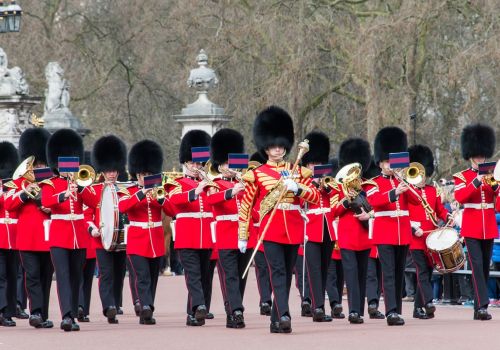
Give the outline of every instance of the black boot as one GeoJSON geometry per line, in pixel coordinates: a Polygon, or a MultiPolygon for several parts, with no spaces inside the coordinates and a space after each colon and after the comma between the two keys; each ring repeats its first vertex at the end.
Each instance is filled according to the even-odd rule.
{"type": "Polygon", "coordinates": [[[492,318],[491,314],[489,314],[486,308],[480,308],[480,309],[474,312],[474,316],[473,319],[476,320],[480,320],[484,321],[487,320],[491,320],[492,318]]]}
{"type": "Polygon", "coordinates": [[[415,308],[413,312],[413,318],[420,319],[429,319],[429,318],[426,312],[423,308],[415,308]]]}
{"type": "Polygon", "coordinates": [[[352,324],[360,324],[364,323],[364,320],[362,316],[355,312],[351,312],[348,317],[348,321],[352,324]]]}
{"type": "Polygon", "coordinates": [[[390,326],[401,326],[405,324],[404,319],[398,314],[394,312],[391,312],[387,317],[387,324],[390,326]]]}
{"type": "Polygon", "coordinates": [[[341,311],[343,311],[343,307],[342,304],[333,302],[331,305],[331,314],[332,318],[337,319],[343,319],[345,318],[345,314],[341,311]]]}
{"type": "Polygon", "coordinates": [[[271,314],[271,303],[265,302],[260,305],[260,315],[270,316],[271,314]]]}
{"type": "Polygon", "coordinates": [[[310,302],[308,300],[304,300],[301,304],[301,316],[304,317],[312,317],[312,313],[311,306],[310,302]]]}

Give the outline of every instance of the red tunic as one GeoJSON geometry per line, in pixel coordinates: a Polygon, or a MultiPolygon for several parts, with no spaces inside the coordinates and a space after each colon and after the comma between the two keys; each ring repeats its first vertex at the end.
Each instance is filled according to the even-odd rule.
{"type": "Polygon", "coordinates": [[[119,211],[127,214],[130,224],[127,231],[127,244],[126,251],[128,255],[137,255],[149,258],[162,257],[165,253],[165,246],[164,233],[162,223],[162,210],[166,212],[169,207],[167,198],[161,203],[157,200],[152,198],[150,194],[144,195],[140,187],[136,185],[123,189],[118,192],[119,196],[119,211]]]}
{"type": "Polygon", "coordinates": [[[455,187],[455,199],[464,206],[462,218],[462,225],[460,233],[463,237],[479,239],[493,239],[498,238],[498,228],[496,222],[494,204],[495,196],[498,192],[500,186],[496,185],[493,187],[480,182],[476,179],[477,171],[470,168],[454,175],[455,187]]]}
{"type": "Polygon", "coordinates": [[[86,188],[76,194],[76,200],[71,197],[64,198],[64,194],[68,187],[68,180],[61,177],[54,177],[50,179],[42,181],[40,185],[42,192],[42,205],[51,209],[51,221],[49,233],[49,241],[50,247],[56,247],[68,249],[84,249],[89,247],[89,235],[85,228],[83,210],[83,201],[89,199],[89,194],[86,188]]]}
{"type": "Polygon", "coordinates": [[[334,218],[332,210],[330,207],[330,194],[323,189],[320,190],[318,190],[320,194],[320,199],[317,204],[309,203],[306,204],[307,209],[306,214],[308,218],[308,222],[306,224],[306,233],[309,241],[319,243],[323,242],[324,236],[325,234],[329,234],[331,242],[336,240],[336,235],[332,223],[334,218]],[[325,224],[324,226],[325,219],[327,224],[325,233],[325,224]]]}
{"type": "Polygon", "coordinates": [[[8,192],[12,194],[5,199],[5,208],[10,211],[17,211],[18,215],[17,231],[16,246],[18,250],[25,251],[49,251],[49,241],[45,239],[44,222],[50,219],[50,215],[42,210],[38,203],[28,197],[23,191],[21,186],[23,181],[27,181],[23,178],[11,181],[15,188],[8,192]]]}
{"type": "Polygon", "coordinates": [[[207,194],[203,191],[199,196],[195,196],[195,189],[198,185],[198,181],[188,177],[184,177],[176,180],[176,185],[167,185],[166,188],[176,218],[175,223],[175,227],[176,235],[174,245],[175,249],[213,249],[213,244],[211,234],[210,224],[213,220],[212,206],[207,203],[207,194]]]}
{"type": "MultiPolygon", "coordinates": [[[[410,246],[410,250],[427,250],[426,241],[427,236],[436,228],[421,204],[416,205],[410,202],[409,206],[411,226],[415,229],[420,228],[424,231],[423,235],[419,237],[412,235],[412,240],[410,246]]],[[[430,206],[435,212],[438,218],[445,222],[448,220],[448,212],[444,207],[439,196],[437,196],[437,191],[435,187],[427,185],[422,189],[417,187],[416,190],[422,197],[426,199],[430,206]]]]}
{"type": "Polygon", "coordinates": [[[12,191],[7,193],[3,193],[0,197],[0,249],[16,249],[17,223],[17,210],[11,211],[6,210],[5,203],[7,196],[12,195],[12,191]]]}
{"type": "Polygon", "coordinates": [[[375,216],[373,226],[373,244],[401,245],[410,245],[412,235],[408,209],[408,201],[416,204],[420,203],[416,197],[409,190],[396,197],[395,192],[399,182],[395,177],[383,175],[380,175],[372,179],[377,185],[366,184],[367,198],[373,208],[375,216]]]}

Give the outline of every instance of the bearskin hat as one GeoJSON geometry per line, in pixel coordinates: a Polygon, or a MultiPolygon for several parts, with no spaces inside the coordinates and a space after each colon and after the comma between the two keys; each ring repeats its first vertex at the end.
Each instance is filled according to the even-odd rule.
{"type": "Polygon", "coordinates": [[[337,158],[331,158],[328,163],[332,165],[332,176],[335,177],[340,169],[339,167],[339,163],[337,158]]]}
{"type": "Polygon", "coordinates": [[[486,158],[491,158],[495,150],[496,140],[494,130],[490,126],[479,123],[466,126],[462,131],[461,138],[461,144],[462,156],[465,160],[469,160],[470,158],[483,156],[486,158]]]}
{"type": "Polygon", "coordinates": [[[294,143],[294,133],[293,122],[289,114],[284,110],[276,106],[270,106],[259,113],[256,118],[253,127],[253,137],[255,145],[258,151],[265,155],[265,150],[272,146],[283,146],[288,154],[289,153],[294,143]]]}
{"type": "Polygon", "coordinates": [[[212,136],[210,144],[210,151],[212,163],[216,170],[222,164],[228,161],[228,153],[244,153],[244,139],[242,135],[237,131],[229,128],[225,128],[219,130],[212,136]]]}
{"type": "Polygon", "coordinates": [[[424,145],[412,145],[408,150],[411,162],[416,162],[420,163],[424,166],[427,177],[431,177],[434,172],[434,159],[433,154],[430,148],[424,145]]]}
{"type": "Polygon", "coordinates": [[[250,156],[249,161],[255,161],[261,163],[259,164],[263,164],[267,162],[267,156],[257,151],[250,156]]]}
{"type": "Polygon", "coordinates": [[[191,147],[206,147],[210,146],[211,139],[210,135],[206,132],[202,130],[189,130],[183,137],[181,141],[179,152],[179,162],[182,164],[188,161],[192,161],[192,156],[191,147]]]}
{"type": "Polygon", "coordinates": [[[131,176],[135,181],[137,174],[142,173],[147,173],[156,174],[162,172],[163,158],[163,152],[159,144],[151,140],[142,140],[133,145],[130,151],[128,161],[128,169],[131,176]]]}
{"type": "Polygon", "coordinates": [[[18,152],[15,146],[11,143],[7,141],[3,141],[5,142],[0,142],[0,179],[12,178],[14,172],[19,164],[19,157],[18,152]]]}
{"type": "Polygon", "coordinates": [[[57,172],[58,164],[58,157],[79,157],[81,164],[84,159],[84,149],[82,137],[78,133],[71,129],[59,129],[52,134],[49,139],[46,146],[46,151],[48,166],[57,172]]]}
{"type": "Polygon", "coordinates": [[[340,168],[348,164],[357,162],[361,164],[363,170],[367,169],[370,165],[371,159],[371,155],[370,144],[365,140],[361,138],[349,138],[341,143],[338,153],[339,166],[340,168]]]}
{"type": "Polygon", "coordinates": [[[114,135],[108,135],[100,138],[94,143],[92,154],[92,163],[98,173],[99,172],[112,171],[125,172],[127,157],[127,152],[125,143],[121,139],[114,135]]]}
{"type": "Polygon", "coordinates": [[[313,131],[309,133],[304,137],[309,141],[309,151],[303,156],[302,160],[302,164],[306,165],[312,163],[326,164],[328,162],[330,150],[330,142],[329,138],[325,133],[318,131],[313,131]]]}
{"type": "Polygon", "coordinates": [[[19,141],[19,153],[21,160],[23,160],[31,156],[35,156],[35,163],[42,163],[47,164],[46,147],[48,140],[50,137],[50,133],[47,129],[41,128],[29,128],[24,131],[21,135],[19,141]]]}
{"type": "Polygon", "coordinates": [[[379,130],[375,138],[374,145],[374,160],[376,164],[379,164],[381,161],[389,159],[389,153],[406,152],[408,147],[406,132],[397,127],[386,127],[379,130]]]}
{"type": "Polygon", "coordinates": [[[363,177],[366,179],[370,179],[380,175],[381,171],[381,170],[377,163],[376,164],[372,156],[370,163],[368,167],[363,169],[363,177]]]}

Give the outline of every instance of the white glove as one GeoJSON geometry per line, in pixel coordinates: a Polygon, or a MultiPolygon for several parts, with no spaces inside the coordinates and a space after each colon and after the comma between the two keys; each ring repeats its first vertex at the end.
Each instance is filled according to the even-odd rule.
{"type": "Polygon", "coordinates": [[[99,237],[101,235],[99,229],[97,227],[93,227],[91,231],[92,238],[93,237],[99,237]]]}
{"type": "Polygon", "coordinates": [[[287,190],[292,192],[296,194],[298,191],[298,185],[294,180],[290,179],[286,179],[285,178],[284,183],[287,188],[287,190]]]}
{"type": "Polygon", "coordinates": [[[243,240],[239,239],[238,242],[238,248],[241,253],[245,253],[247,248],[247,242],[248,244],[247,240],[243,240]]]}

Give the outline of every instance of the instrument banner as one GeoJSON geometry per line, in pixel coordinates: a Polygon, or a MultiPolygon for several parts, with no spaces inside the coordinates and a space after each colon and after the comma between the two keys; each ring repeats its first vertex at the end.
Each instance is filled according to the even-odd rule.
{"type": "Polygon", "coordinates": [[[58,160],[58,169],[59,173],[75,173],[79,172],[80,161],[79,157],[59,157],[58,160]]]}
{"type": "Polygon", "coordinates": [[[491,174],[494,172],[496,164],[496,162],[486,162],[478,165],[478,171],[479,175],[484,175],[491,174]]]}
{"type": "Polygon", "coordinates": [[[410,161],[409,152],[398,152],[396,153],[390,153],[389,156],[389,160],[390,168],[393,169],[399,169],[409,167],[410,163],[410,161]]]}
{"type": "Polygon", "coordinates": [[[45,167],[43,168],[35,168],[34,171],[35,182],[40,182],[44,180],[48,179],[54,176],[53,172],[52,171],[49,167],[45,167]]]}
{"type": "Polygon", "coordinates": [[[192,162],[199,163],[203,163],[207,162],[210,158],[210,151],[209,147],[193,147],[191,148],[192,156],[192,162]]]}
{"type": "Polygon", "coordinates": [[[160,187],[162,186],[162,173],[158,174],[147,176],[144,177],[144,187],[147,189],[151,188],[160,187]]]}
{"type": "Polygon", "coordinates": [[[248,168],[249,156],[248,154],[242,153],[229,153],[228,156],[228,165],[229,169],[244,169],[248,168]]]}
{"type": "Polygon", "coordinates": [[[324,176],[328,176],[332,174],[332,164],[324,164],[322,165],[315,165],[313,171],[313,178],[319,178],[324,176]]]}

